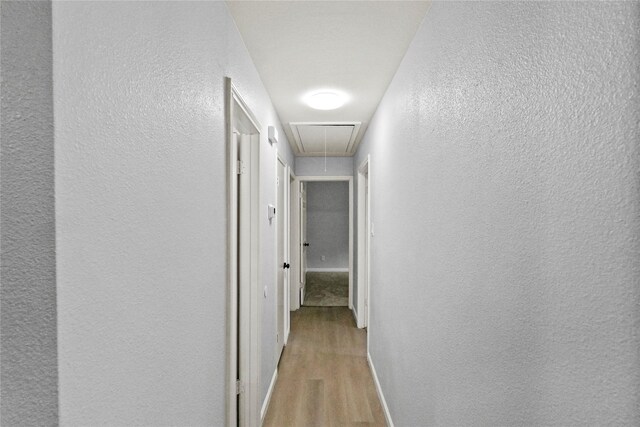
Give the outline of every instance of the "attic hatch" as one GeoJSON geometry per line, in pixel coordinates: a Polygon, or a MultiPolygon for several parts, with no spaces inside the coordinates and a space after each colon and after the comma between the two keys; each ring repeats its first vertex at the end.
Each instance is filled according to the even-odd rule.
{"type": "Polygon", "coordinates": [[[355,153],[356,145],[356,139],[362,122],[291,122],[290,127],[300,156],[324,156],[325,152],[325,130],[326,132],[326,152],[327,156],[351,156],[355,153]]]}

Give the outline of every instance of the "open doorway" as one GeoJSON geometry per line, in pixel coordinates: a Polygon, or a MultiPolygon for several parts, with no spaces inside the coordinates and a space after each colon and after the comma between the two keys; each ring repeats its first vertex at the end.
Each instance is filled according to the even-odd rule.
{"type": "Polygon", "coordinates": [[[358,182],[358,241],[357,252],[358,266],[357,301],[356,305],[357,317],[357,323],[359,328],[364,328],[369,326],[370,304],[370,238],[372,234],[372,225],[370,217],[370,159],[368,155],[359,167],[357,172],[358,182]]]}
{"type": "Polygon", "coordinates": [[[289,213],[289,257],[290,261],[289,278],[289,310],[294,311],[298,310],[301,304],[300,293],[301,286],[300,261],[300,252],[299,248],[300,236],[300,183],[296,178],[296,176],[291,168],[289,168],[289,204],[290,208],[289,213]]]}
{"type": "Polygon", "coordinates": [[[352,309],[353,229],[352,176],[334,176],[310,177],[298,177],[298,211],[297,240],[294,247],[299,248],[297,263],[298,297],[300,306],[345,306],[352,309]]]}
{"type": "Polygon", "coordinates": [[[228,264],[227,339],[227,426],[259,426],[259,362],[260,358],[259,335],[259,316],[261,312],[259,293],[260,279],[259,256],[259,179],[260,125],[228,77],[226,81],[227,145],[228,160],[227,165],[228,240],[227,249],[228,264]]]}

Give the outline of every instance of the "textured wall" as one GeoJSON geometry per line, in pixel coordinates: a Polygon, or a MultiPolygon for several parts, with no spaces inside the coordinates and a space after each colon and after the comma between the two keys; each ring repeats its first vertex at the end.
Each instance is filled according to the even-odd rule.
{"type": "Polygon", "coordinates": [[[49,426],[58,424],[56,336],[56,290],[54,184],[54,149],[52,71],[51,6],[49,2],[15,2],[1,1],[0,6],[1,46],[0,71],[2,75],[0,132],[1,136],[0,186],[1,269],[2,283],[0,288],[1,314],[0,424],[4,426],[49,426]]]}
{"type": "Polygon", "coordinates": [[[307,183],[307,240],[310,244],[307,253],[307,268],[349,268],[349,183],[345,181],[329,182],[319,181],[307,183]],[[324,262],[321,257],[325,256],[324,262]]]}
{"type": "Polygon", "coordinates": [[[303,156],[301,157],[296,157],[295,166],[295,174],[299,176],[349,176],[353,175],[353,165],[352,157],[326,157],[326,173],[325,170],[325,157],[309,157],[303,156]]]}
{"type": "MultiPolygon", "coordinates": [[[[262,204],[275,203],[275,149],[266,142],[266,126],[279,123],[274,110],[223,2],[55,2],[53,7],[54,87],[56,137],[56,195],[58,270],[60,420],[62,425],[221,425],[224,419],[226,260],[226,156],[224,105],[224,75],[232,78],[264,129],[261,145],[262,204]]],[[[268,288],[268,298],[264,300],[262,331],[262,387],[265,391],[275,367],[275,278],[274,227],[269,227],[265,211],[261,226],[262,284],[268,288]]],[[[286,140],[277,145],[289,163],[293,159],[286,140]]]]}
{"type": "Polygon", "coordinates": [[[640,3],[561,2],[434,2],[370,125],[355,163],[372,153],[372,204],[375,235],[372,240],[371,352],[395,425],[640,425],[640,213],[639,158],[640,3]]]}

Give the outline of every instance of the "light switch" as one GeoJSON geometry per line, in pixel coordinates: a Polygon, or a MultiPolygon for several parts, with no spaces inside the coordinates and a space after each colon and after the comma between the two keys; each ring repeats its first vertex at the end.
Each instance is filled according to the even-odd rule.
{"type": "Polygon", "coordinates": [[[276,209],[274,205],[269,204],[268,207],[268,218],[270,222],[276,215],[276,209]]]}

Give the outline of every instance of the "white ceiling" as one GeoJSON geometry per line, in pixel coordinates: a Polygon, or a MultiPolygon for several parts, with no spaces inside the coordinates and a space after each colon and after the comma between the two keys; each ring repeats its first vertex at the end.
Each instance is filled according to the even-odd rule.
{"type": "Polygon", "coordinates": [[[299,155],[318,155],[319,127],[303,129],[294,137],[289,123],[310,123],[360,122],[359,132],[353,141],[347,130],[335,128],[328,132],[327,155],[339,156],[352,155],[411,41],[429,6],[429,1],[227,1],[228,6],[260,75],[270,95],[294,151],[299,155]],[[302,97],[317,89],[335,89],[346,93],[350,99],[343,107],[330,111],[314,110],[303,103],[302,97]],[[306,145],[313,148],[304,152],[299,149],[306,145]],[[305,142],[306,135],[312,138],[305,142]]]}

